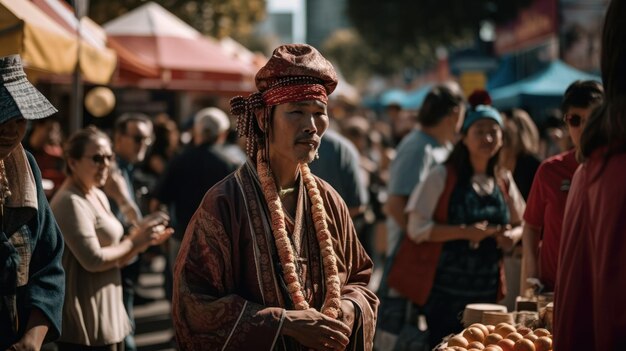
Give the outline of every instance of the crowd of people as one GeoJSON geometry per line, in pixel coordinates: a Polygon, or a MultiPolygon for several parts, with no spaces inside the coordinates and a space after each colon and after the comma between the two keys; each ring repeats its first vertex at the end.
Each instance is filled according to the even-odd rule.
{"type": "Polygon", "coordinates": [[[154,253],[166,256],[164,291],[171,304],[176,347],[182,350],[246,349],[275,350],[430,350],[451,334],[464,330],[459,316],[469,303],[501,303],[514,310],[515,297],[533,289],[555,293],[554,350],[617,349],[625,326],[626,303],[620,289],[624,284],[624,181],[626,142],[626,29],[618,23],[626,1],[612,0],[606,16],[602,52],[602,81],[575,81],[563,93],[559,133],[550,133],[522,108],[498,112],[486,91],[477,89],[466,101],[457,84],[449,82],[433,86],[416,115],[392,103],[382,117],[353,106],[332,117],[336,104],[330,97],[338,83],[335,69],[315,48],[304,44],[280,45],[256,75],[256,93],[232,98],[230,114],[216,107],[204,107],[194,115],[188,143],[183,145],[178,123],[165,115],[127,113],[117,116],[110,132],[89,125],[63,140],[60,121],[49,117],[57,111],[27,79],[18,55],[0,58],[0,245],[0,350],[37,350],[50,341],[59,350],[135,350],[133,309],[141,267],[154,253]],[[381,274],[380,282],[372,280],[375,269],[381,274]],[[558,134],[559,142],[541,137],[558,134]]]}

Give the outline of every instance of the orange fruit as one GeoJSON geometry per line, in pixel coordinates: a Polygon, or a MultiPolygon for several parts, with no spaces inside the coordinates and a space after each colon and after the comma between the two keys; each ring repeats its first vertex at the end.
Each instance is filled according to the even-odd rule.
{"type": "Polygon", "coordinates": [[[539,338],[536,334],[532,333],[530,333],[526,335],[525,334],[524,338],[528,339],[534,342],[539,338]]]}
{"type": "Polygon", "coordinates": [[[552,350],[552,339],[547,336],[542,336],[535,340],[534,343],[536,351],[547,351],[552,350]]]}
{"type": "Polygon", "coordinates": [[[513,351],[536,351],[535,347],[533,342],[527,339],[520,339],[515,343],[513,351]]]}
{"type": "Polygon", "coordinates": [[[503,349],[499,346],[494,344],[489,346],[482,350],[485,351],[503,351],[503,349]]]}
{"type": "Polygon", "coordinates": [[[495,326],[495,329],[498,329],[504,326],[513,326],[509,323],[503,322],[499,323],[495,326]]]}
{"type": "Polygon", "coordinates": [[[501,325],[504,323],[502,323],[498,325],[494,331],[494,333],[500,334],[503,338],[505,338],[510,334],[516,332],[516,331],[515,327],[509,324],[507,324],[501,325]]]}
{"type": "Polygon", "coordinates": [[[524,326],[521,326],[517,328],[517,332],[524,336],[533,331],[529,328],[524,326]]]}
{"type": "Polygon", "coordinates": [[[449,339],[448,342],[448,347],[461,346],[459,347],[467,348],[467,347],[469,343],[466,338],[460,335],[455,335],[455,336],[449,339]]]}
{"type": "Polygon", "coordinates": [[[498,343],[498,341],[502,340],[503,338],[502,336],[496,333],[494,333],[487,336],[484,341],[483,344],[487,346],[488,345],[494,345],[498,343]]]}
{"type": "Polygon", "coordinates": [[[523,337],[520,333],[516,332],[512,332],[506,336],[506,339],[509,339],[515,342],[521,339],[523,339],[523,337]]]}
{"type": "Polygon", "coordinates": [[[468,346],[468,349],[472,348],[480,350],[483,350],[485,347],[482,342],[474,341],[472,342],[470,342],[468,346]]]}
{"type": "Polygon", "coordinates": [[[483,324],[479,323],[475,323],[471,325],[470,324],[469,328],[474,327],[480,328],[483,333],[485,337],[490,334],[490,332],[488,328],[483,324]]]}
{"type": "Polygon", "coordinates": [[[548,336],[552,334],[546,329],[542,328],[539,328],[534,330],[534,334],[540,337],[543,336],[548,336]]]}
{"type": "Polygon", "coordinates": [[[495,326],[491,325],[485,325],[485,326],[488,330],[489,334],[493,333],[495,330],[495,326]]]}
{"type": "Polygon", "coordinates": [[[502,348],[503,351],[513,351],[514,346],[515,342],[513,340],[509,339],[501,339],[497,344],[498,346],[502,348]]]}
{"type": "Polygon", "coordinates": [[[475,327],[471,327],[466,329],[463,333],[463,337],[465,337],[466,338],[468,342],[477,341],[482,343],[484,340],[485,336],[483,332],[479,328],[475,327]]]}

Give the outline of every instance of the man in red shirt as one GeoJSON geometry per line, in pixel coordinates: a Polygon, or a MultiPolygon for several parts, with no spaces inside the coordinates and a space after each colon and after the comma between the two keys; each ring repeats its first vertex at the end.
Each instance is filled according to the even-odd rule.
{"type": "Polygon", "coordinates": [[[591,113],[603,100],[604,95],[602,85],[595,81],[576,81],[569,86],[565,92],[561,108],[564,113],[563,117],[575,148],[547,159],[540,165],[534,178],[524,215],[523,246],[523,265],[521,277],[521,292],[524,293],[529,287],[528,278],[538,278],[544,286],[546,291],[553,291],[556,279],[559,245],[566,202],[572,178],[579,164],[576,159],[575,154],[579,144],[583,128],[591,113]]]}

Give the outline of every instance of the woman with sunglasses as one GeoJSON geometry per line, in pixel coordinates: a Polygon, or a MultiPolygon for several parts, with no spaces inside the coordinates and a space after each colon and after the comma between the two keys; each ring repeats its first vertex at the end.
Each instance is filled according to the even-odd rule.
{"type": "Polygon", "coordinates": [[[58,343],[61,350],[123,350],[123,339],[131,332],[131,325],[123,304],[120,269],[132,258],[150,246],[163,243],[174,231],[165,227],[167,219],[165,215],[159,214],[147,217],[124,237],[122,225],[112,212],[107,198],[99,188],[103,186],[108,176],[113,157],[110,140],[104,133],[92,126],[75,133],[68,141],[64,151],[65,155],[67,178],[52,200],[51,207],[62,231],[66,245],[62,263],[66,271],[66,291],[63,312],[63,331],[58,343]]]}
{"type": "Polygon", "coordinates": [[[523,245],[523,263],[521,279],[521,291],[523,295],[533,285],[528,283],[528,278],[537,278],[543,286],[543,292],[553,292],[555,283],[563,216],[566,202],[572,178],[579,164],[576,159],[576,151],[580,142],[582,132],[586,122],[594,109],[602,103],[604,96],[602,85],[595,81],[576,81],[569,86],[565,92],[561,108],[564,113],[563,119],[566,124],[574,148],[565,152],[547,159],[541,164],[535,176],[528,199],[526,210],[524,214],[523,245]]]}

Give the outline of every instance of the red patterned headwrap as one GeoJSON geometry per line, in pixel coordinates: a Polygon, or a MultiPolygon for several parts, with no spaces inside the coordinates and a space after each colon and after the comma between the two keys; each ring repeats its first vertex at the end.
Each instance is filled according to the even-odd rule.
{"type": "Polygon", "coordinates": [[[254,129],[255,117],[255,110],[264,109],[264,113],[267,117],[271,106],[292,102],[312,100],[316,100],[327,103],[329,94],[333,92],[337,85],[337,75],[332,65],[314,47],[304,44],[292,44],[281,46],[274,50],[272,56],[266,65],[260,69],[255,78],[257,88],[259,92],[253,93],[247,97],[237,96],[231,99],[231,113],[238,118],[237,126],[238,134],[247,138],[247,154],[254,157],[256,138],[254,129]]]}

